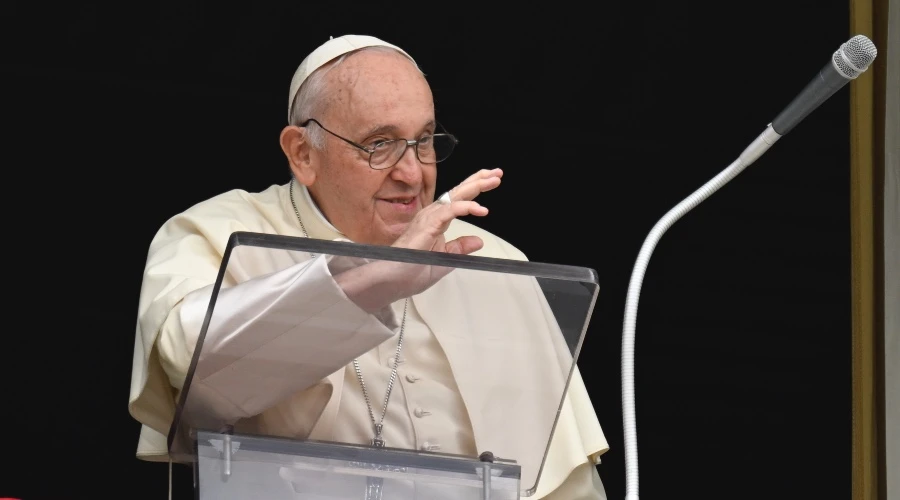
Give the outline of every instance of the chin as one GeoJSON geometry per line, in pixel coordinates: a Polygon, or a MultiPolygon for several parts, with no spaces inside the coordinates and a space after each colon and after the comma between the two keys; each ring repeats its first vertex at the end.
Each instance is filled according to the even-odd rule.
{"type": "Polygon", "coordinates": [[[379,241],[381,244],[390,246],[394,244],[399,237],[405,232],[409,225],[410,224],[401,224],[403,225],[393,226],[391,228],[387,228],[379,235],[375,239],[379,241]]]}

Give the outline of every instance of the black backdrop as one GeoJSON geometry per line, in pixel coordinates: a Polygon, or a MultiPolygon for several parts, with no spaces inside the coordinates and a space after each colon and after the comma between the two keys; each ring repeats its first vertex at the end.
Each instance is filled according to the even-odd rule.
{"type": "MultiPolygon", "coordinates": [[[[166,0],[139,8],[80,2],[67,6],[4,4],[0,67],[3,97],[7,272],[0,439],[4,461],[0,474],[0,494],[29,499],[105,497],[165,498],[167,466],[134,459],[139,426],[126,414],[138,293],[148,243],[166,218],[209,196],[234,188],[258,190],[287,180],[288,171],[276,138],[285,122],[289,78],[304,55],[331,35],[365,32],[407,48],[427,74],[434,89],[439,120],[462,141],[454,157],[439,170],[439,193],[480,168],[504,167],[503,187],[480,198],[492,215],[472,221],[522,248],[531,260],[593,267],[600,277],[601,292],[579,364],[611,447],[599,468],[610,498],[624,497],[624,458],[619,369],[624,296],[635,258],[646,233],[666,211],[729,164],[850,37],[847,1],[761,0],[753,3],[613,2],[601,5],[509,4],[506,8],[438,3],[404,5],[257,3],[227,7],[166,0]]],[[[848,498],[850,490],[849,90],[844,88],[741,175],[672,227],[654,252],[643,288],[637,326],[636,377],[641,493],[644,498],[848,498]]],[[[189,498],[189,476],[176,468],[176,498],[189,498]]]]}

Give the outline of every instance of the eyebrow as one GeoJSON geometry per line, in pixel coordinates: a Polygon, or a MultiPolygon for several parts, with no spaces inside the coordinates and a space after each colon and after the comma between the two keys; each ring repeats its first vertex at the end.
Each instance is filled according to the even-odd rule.
{"type": "MultiPolygon", "coordinates": [[[[369,137],[373,135],[383,134],[391,132],[396,132],[398,129],[398,127],[394,125],[377,125],[371,129],[366,133],[365,137],[369,137]]],[[[430,128],[434,129],[436,124],[435,120],[430,120],[421,128],[424,129],[430,128]]]]}

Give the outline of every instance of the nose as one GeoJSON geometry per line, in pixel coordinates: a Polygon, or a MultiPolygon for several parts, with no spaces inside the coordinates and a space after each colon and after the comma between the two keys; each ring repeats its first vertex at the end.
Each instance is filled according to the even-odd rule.
{"type": "Polygon", "coordinates": [[[407,146],[398,162],[394,166],[391,172],[391,176],[394,180],[411,185],[416,185],[420,183],[422,179],[422,170],[423,166],[416,156],[415,146],[407,146]]]}

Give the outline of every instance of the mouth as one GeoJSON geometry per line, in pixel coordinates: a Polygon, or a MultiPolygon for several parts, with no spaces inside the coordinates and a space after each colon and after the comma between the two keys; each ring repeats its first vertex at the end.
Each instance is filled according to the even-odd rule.
{"type": "Polygon", "coordinates": [[[415,197],[410,197],[406,198],[386,198],[381,201],[384,201],[394,204],[409,205],[415,201],[415,197]]]}
{"type": "Polygon", "coordinates": [[[391,198],[379,198],[378,201],[388,205],[391,209],[403,212],[410,212],[415,210],[418,204],[416,197],[395,197],[391,198]]]}

